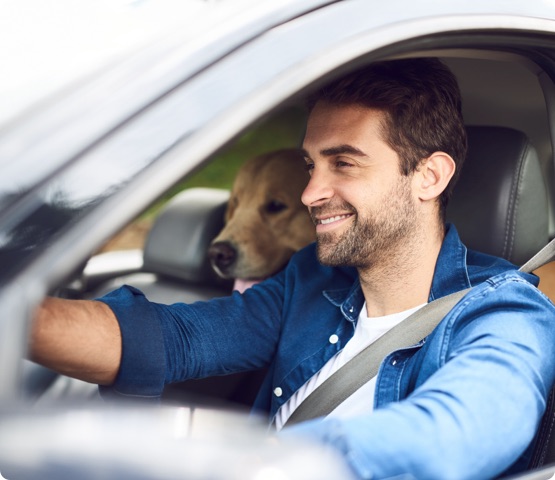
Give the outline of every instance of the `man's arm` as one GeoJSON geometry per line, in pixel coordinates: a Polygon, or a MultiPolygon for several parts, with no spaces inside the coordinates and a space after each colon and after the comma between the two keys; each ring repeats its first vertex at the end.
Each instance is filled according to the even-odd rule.
{"type": "Polygon", "coordinates": [[[93,383],[108,385],[113,383],[119,370],[122,349],[121,344],[121,332],[115,316],[109,307],[102,302],[81,300],[68,300],[56,298],[48,298],[40,306],[31,329],[29,351],[30,359],[63,374],[93,383]]]}
{"type": "Polygon", "coordinates": [[[376,386],[376,407],[373,413],[344,418],[331,417],[303,422],[284,429],[282,436],[301,435],[334,447],[341,452],[359,478],[392,478],[459,479],[494,478],[523,469],[528,458],[522,454],[530,447],[546,405],[546,400],[555,378],[555,332],[553,325],[555,310],[552,303],[531,285],[513,275],[501,274],[474,288],[445,318],[428,338],[421,351],[425,361],[411,365],[399,351],[390,354],[382,364],[376,386]],[[402,373],[412,369],[416,377],[410,378],[418,387],[400,401],[395,400],[409,383],[401,380],[402,373]]]}

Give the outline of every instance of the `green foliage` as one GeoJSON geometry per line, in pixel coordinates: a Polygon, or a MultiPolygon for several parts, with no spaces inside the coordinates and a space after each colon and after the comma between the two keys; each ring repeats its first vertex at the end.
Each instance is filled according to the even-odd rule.
{"type": "Polygon", "coordinates": [[[254,156],[277,149],[299,146],[302,140],[305,121],[305,111],[300,108],[293,107],[283,110],[261,122],[245,133],[235,142],[213,157],[205,167],[189,176],[172,189],[153,207],[143,217],[149,217],[157,213],[161,206],[170,198],[184,189],[195,187],[205,187],[230,189],[236,174],[243,163],[248,159],[254,156]]]}
{"type": "Polygon", "coordinates": [[[201,186],[208,187],[230,189],[236,174],[241,165],[248,159],[259,154],[282,148],[299,146],[302,140],[304,121],[303,112],[297,109],[289,109],[263,122],[244,134],[232,145],[213,158],[209,165],[180,184],[181,189],[201,186]]]}

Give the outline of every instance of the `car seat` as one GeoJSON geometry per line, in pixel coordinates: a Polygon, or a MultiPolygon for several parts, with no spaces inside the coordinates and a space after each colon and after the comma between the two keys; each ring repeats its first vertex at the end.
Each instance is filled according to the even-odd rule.
{"type": "MultiPolygon", "coordinates": [[[[542,175],[541,167],[535,148],[523,133],[512,129],[500,127],[478,126],[468,128],[468,155],[460,177],[447,211],[447,218],[456,225],[463,241],[468,247],[505,258],[518,265],[525,263],[550,240],[548,223],[549,216],[547,188],[542,175]]],[[[536,438],[530,468],[535,468],[555,461],[555,437],[553,430],[555,415],[555,395],[553,389],[549,396],[546,411],[536,438]]],[[[555,270],[551,263],[535,272],[540,278],[540,289],[553,300],[555,296],[555,270]]]]}
{"type": "Polygon", "coordinates": [[[228,190],[208,188],[193,188],[184,191],[177,195],[167,203],[157,216],[146,238],[142,266],[138,272],[114,277],[95,288],[92,296],[98,297],[124,284],[132,285],[140,289],[152,301],[169,304],[177,302],[191,303],[198,300],[206,300],[214,297],[229,295],[233,283],[222,279],[211,269],[207,254],[208,247],[224,225],[224,216],[229,194],[228,190]]]}
{"type": "Polygon", "coordinates": [[[534,147],[523,133],[509,128],[482,126],[467,127],[468,139],[468,154],[458,181],[447,209],[447,219],[455,224],[464,243],[470,248],[505,258],[518,265],[522,265],[549,241],[548,224],[548,202],[547,191],[538,157],[534,147]]]}

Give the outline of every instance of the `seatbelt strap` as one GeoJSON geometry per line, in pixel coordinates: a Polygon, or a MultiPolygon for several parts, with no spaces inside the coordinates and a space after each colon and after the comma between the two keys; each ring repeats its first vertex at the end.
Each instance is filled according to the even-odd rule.
{"type": "Polygon", "coordinates": [[[529,260],[525,264],[521,266],[519,270],[526,273],[530,273],[534,271],[553,260],[555,257],[555,238],[554,238],[529,260]]]}
{"type": "MultiPolygon", "coordinates": [[[[405,319],[363,350],[329,377],[304,400],[291,415],[284,425],[289,426],[299,422],[328,415],[339,405],[366,383],[376,376],[382,361],[390,352],[415,345],[430,334],[439,323],[449,312],[472,288],[469,288],[432,301],[405,319]]],[[[555,258],[555,239],[553,239],[518,270],[528,273],[532,272],[555,258]]]]}

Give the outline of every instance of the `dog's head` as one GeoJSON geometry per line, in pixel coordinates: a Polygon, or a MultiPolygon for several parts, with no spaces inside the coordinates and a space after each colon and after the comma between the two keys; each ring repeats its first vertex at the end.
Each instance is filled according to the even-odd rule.
{"type": "Polygon", "coordinates": [[[212,266],[219,275],[225,278],[239,279],[235,288],[241,290],[250,284],[273,275],[283,268],[295,252],[315,240],[315,229],[306,208],[301,202],[301,195],[309,179],[302,153],[297,149],[284,149],[262,155],[249,160],[242,167],[238,173],[233,186],[225,217],[225,227],[213,241],[208,253],[212,266]]]}

